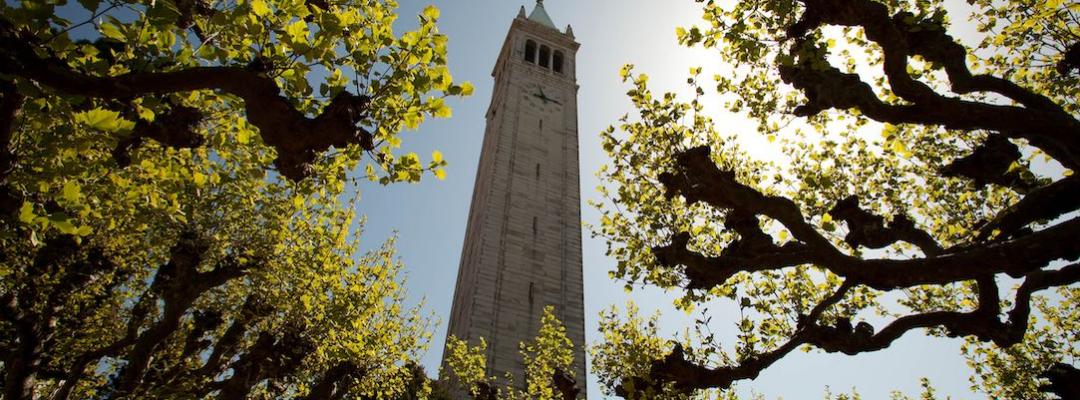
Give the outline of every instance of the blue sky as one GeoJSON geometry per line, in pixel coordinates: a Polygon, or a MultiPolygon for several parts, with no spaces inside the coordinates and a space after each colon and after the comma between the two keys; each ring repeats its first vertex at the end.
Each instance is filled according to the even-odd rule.
{"type": "MultiPolygon", "coordinates": [[[[450,102],[455,112],[451,119],[428,121],[420,130],[403,134],[405,150],[425,155],[438,148],[449,162],[447,179],[440,182],[429,176],[420,185],[362,186],[361,212],[368,217],[363,239],[366,247],[374,247],[397,231],[399,253],[406,266],[410,301],[425,300],[427,308],[442,321],[423,363],[431,375],[437,373],[455,281],[484,126],[484,113],[490,99],[492,83],[490,73],[507,30],[521,5],[533,8],[532,0],[460,0],[452,1],[402,1],[399,32],[413,25],[417,14],[429,3],[441,8],[440,30],[449,36],[450,66],[456,80],[470,80],[476,87],[475,96],[450,102]]],[[[636,71],[650,74],[650,86],[656,91],[683,91],[689,67],[704,66],[704,77],[719,71],[717,57],[703,50],[680,48],[675,42],[674,28],[699,22],[700,6],[691,0],[549,0],[544,5],[559,28],[570,23],[581,46],[577,59],[579,85],[582,212],[585,222],[597,220],[597,213],[584,202],[597,197],[595,171],[606,161],[597,134],[632,109],[617,72],[624,63],[636,63],[636,71]]],[[[959,354],[960,340],[922,338],[913,332],[886,350],[854,357],[816,353],[793,353],[767,370],[755,382],[741,382],[739,391],[745,395],[752,390],[771,399],[820,399],[826,385],[835,393],[849,391],[854,385],[865,399],[887,398],[892,389],[916,396],[920,377],[929,377],[944,398],[981,398],[968,390],[969,369],[959,354]]],[[[674,295],[648,289],[625,293],[621,284],[606,277],[614,262],[604,256],[605,243],[583,232],[587,341],[597,341],[597,315],[602,309],[634,299],[645,311],[662,310],[661,328],[670,334],[684,329],[689,318],[669,305],[674,295]]],[[[745,145],[766,155],[768,143],[754,134],[745,123],[716,112],[722,130],[746,131],[745,145]]],[[[736,315],[724,307],[712,309],[713,321],[723,321],[736,315]]],[[[588,390],[591,398],[601,398],[594,378],[590,377],[588,390]]],[[[721,331],[719,337],[735,338],[721,331]]]]}

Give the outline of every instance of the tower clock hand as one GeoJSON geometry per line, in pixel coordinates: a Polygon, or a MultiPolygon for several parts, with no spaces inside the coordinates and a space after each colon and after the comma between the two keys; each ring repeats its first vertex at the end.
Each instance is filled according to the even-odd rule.
{"type": "Polygon", "coordinates": [[[539,98],[544,101],[545,104],[549,103],[549,102],[561,105],[562,104],[558,101],[554,99],[547,97],[542,88],[538,88],[539,92],[540,93],[534,93],[533,96],[539,98]]]}

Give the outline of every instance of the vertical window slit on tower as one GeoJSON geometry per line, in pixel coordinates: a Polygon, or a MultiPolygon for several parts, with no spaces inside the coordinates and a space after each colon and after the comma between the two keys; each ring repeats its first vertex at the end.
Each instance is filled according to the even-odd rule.
{"type": "Polygon", "coordinates": [[[532,303],[534,298],[534,283],[530,281],[529,285],[528,298],[530,303],[532,303]]]}
{"type": "Polygon", "coordinates": [[[540,163],[536,164],[535,173],[535,177],[538,178],[540,177],[540,163]]]}
{"type": "Polygon", "coordinates": [[[550,48],[545,45],[541,45],[539,53],[539,65],[546,68],[549,67],[550,61],[550,56],[551,52],[550,48]]]}
{"type": "Polygon", "coordinates": [[[536,57],[536,49],[537,47],[535,42],[531,40],[527,40],[525,47],[525,61],[531,63],[535,63],[536,57]]]}
{"type": "Polygon", "coordinates": [[[543,121],[541,118],[539,121],[539,129],[543,130],[543,121]]]}
{"type": "Polygon", "coordinates": [[[532,227],[533,235],[535,236],[537,233],[537,227],[538,217],[535,217],[534,215],[532,223],[532,227]]]}

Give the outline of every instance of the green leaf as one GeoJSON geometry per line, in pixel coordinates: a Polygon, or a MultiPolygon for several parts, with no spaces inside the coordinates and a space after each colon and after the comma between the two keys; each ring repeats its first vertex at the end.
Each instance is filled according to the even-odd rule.
{"type": "Polygon", "coordinates": [[[429,5],[422,10],[422,14],[427,20],[432,21],[438,19],[440,16],[440,10],[436,7],[432,5],[429,5]]]}
{"type": "Polygon", "coordinates": [[[371,164],[367,164],[365,167],[365,174],[368,180],[372,182],[376,181],[378,178],[375,172],[374,166],[371,164]]]}
{"type": "Polygon", "coordinates": [[[62,191],[62,198],[66,201],[71,203],[75,203],[79,202],[82,196],[80,186],[77,182],[73,181],[69,181],[64,184],[62,191]]]}
{"type": "Polygon", "coordinates": [[[904,143],[899,140],[893,140],[891,144],[891,149],[896,153],[905,158],[911,158],[912,154],[904,143]]]}
{"type": "Polygon", "coordinates": [[[138,113],[139,117],[144,120],[148,122],[153,122],[155,118],[155,114],[152,109],[146,108],[139,108],[138,113]]]}
{"type": "Polygon", "coordinates": [[[97,130],[109,132],[114,132],[131,130],[134,126],[134,122],[126,120],[120,117],[119,112],[100,108],[96,108],[92,110],[77,113],[73,116],[76,122],[97,130]]]}
{"type": "Polygon", "coordinates": [[[258,16],[263,17],[269,15],[271,11],[267,4],[264,0],[251,0],[250,5],[253,12],[258,16]]]}
{"type": "Polygon", "coordinates": [[[124,41],[126,40],[123,34],[117,26],[109,22],[104,22],[100,24],[99,31],[104,37],[118,41],[124,41]]]}
{"type": "Polygon", "coordinates": [[[405,113],[403,117],[403,121],[407,129],[412,130],[417,129],[422,121],[423,117],[420,113],[413,110],[410,110],[405,113]]]}
{"type": "Polygon", "coordinates": [[[461,96],[470,96],[472,95],[474,91],[474,87],[472,83],[468,82],[464,82],[460,85],[461,89],[461,96]]]}
{"type": "Polygon", "coordinates": [[[625,81],[630,75],[635,65],[631,64],[625,64],[620,70],[620,76],[623,81],[625,81]]]}
{"type": "Polygon", "coordinates": [[[235,137],[238,143],[243,144],[248,144],[250,140],[251,134],[250,130],[244,129],[238,129],[235,137]]]}
{"type": "Polygon", "coordinates": [[[78,228],[72,223],[70,219],[66,218],[59,220],[51,220],[51,224],[56,228],[62,233],[70,235],[78,234],[78,228]]]}
{"type": "Polygon", "coordinates": [[[20,206],[19,219],[20,221],[26,224],[32,223],[36,217],[34,212],[34,208],[33,203],[27,202],[24,201],[21,207],[20,206]]]}
{"type": "Polygon", "coordinates": [[[437,98],[432,101],[430,105],[432,110],[432,115],[438,118],[450,118],[452,115],[452,111],[450,107],[446,105],[444,100],[440,98],[437,98]]]}
{"type": "Polygon", "coordinates": [[[306,22],[302,20],[299,20],[285,27],[285,31],[292,43],[297,44],[307,44],[308,38],[308,26],[306,22]]]}

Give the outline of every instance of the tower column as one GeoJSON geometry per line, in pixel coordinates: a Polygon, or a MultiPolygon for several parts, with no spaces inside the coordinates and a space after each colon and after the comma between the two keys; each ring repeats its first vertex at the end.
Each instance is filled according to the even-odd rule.
{"type": "Polygon", "coordinates": [[[481,337],[488,342],[487,375],[501,378],[509,372],[518,388],[524,389],[524,368],[519,351],[519,343],[535,338],[544,306],[553,305],[575,347],[574,374],[584,394],[586,376],[585,357],[577,112],[576,54],[579,46],[568,26],[564,32],[555,27],[541,0],[527,17],[523,8],[512,22],[492,74],[495,80],[459,269],[448,333],[475,345],[481,337]]]}

